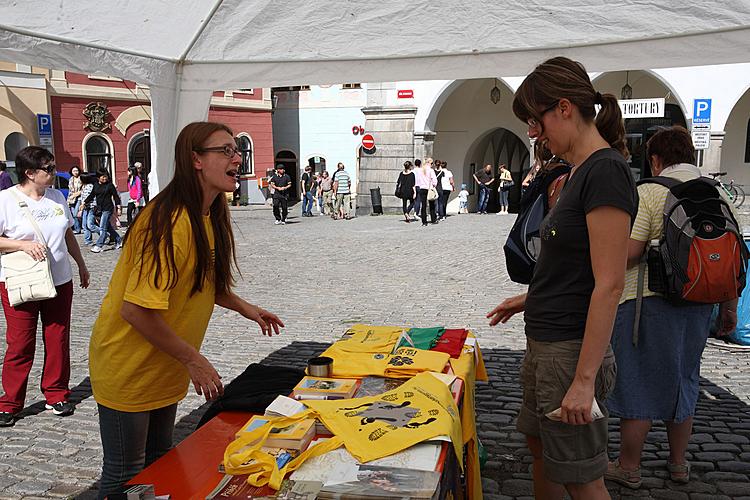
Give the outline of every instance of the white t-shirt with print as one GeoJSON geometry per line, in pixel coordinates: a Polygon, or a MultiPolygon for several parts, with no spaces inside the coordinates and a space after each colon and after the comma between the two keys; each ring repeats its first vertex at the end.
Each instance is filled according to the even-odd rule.
{"type": "Polygon", "coordinates": [[[466,202],[468,201],[469,193],[466,189],[462,189],[459,193],[458,197],[460,202],[466,202]]]}
{"type": "Polygon", "coordinates": [[[446,169],[441,170],[444,174],[441,180],[442,188],[443,191],[451,191],[454,189],[451,185],[451,179],[453,179],[453,175],[451,171],[446,169]]]}
{"type": "MultiPolygon", "coordinates": [[[[72,269],[68,256],[68,251],[65,239],[65,234],[68,228],[73,226],[73,218],[66,199],[60,191],[52,188],[47,188],[44,197],[37,201],[25,195],[16,186],[0,192],[0,235],[15,240],[38,241],[36,234],[24,208],[20,207],[14,193],[22,200],[26,202],[47,243],[52,275],[55,286],[66,283],[72,279],[72,269]]],[[[5,281],[4,273],[0,267],[0,283],[5,281]]]]}

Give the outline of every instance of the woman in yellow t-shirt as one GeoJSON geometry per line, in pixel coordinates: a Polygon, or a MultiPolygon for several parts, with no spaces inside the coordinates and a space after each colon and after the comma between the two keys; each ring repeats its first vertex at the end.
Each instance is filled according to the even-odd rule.
{"type": "Polygon", "coordinates": [[[126,236],[124,248],[115,269],[91,338],[89,358],[91,384],[98,408],[104,460],[99,499],[122,490],[122,485],[171,448],[177,403],[185,397],[191,380],[197,393],[212,401],[223,393],[221,377],[199,350],[215,304],[236,311],[259,324],[264,335],[278,334],[283,324],[277,316],[240,298],[232,292],[235,250],[225,193],[233,191],[240,159],[231,130],[222,123],[195,122],[185,127],[178,136],[175,148],[175,177],[138,215],[126,236]]]}

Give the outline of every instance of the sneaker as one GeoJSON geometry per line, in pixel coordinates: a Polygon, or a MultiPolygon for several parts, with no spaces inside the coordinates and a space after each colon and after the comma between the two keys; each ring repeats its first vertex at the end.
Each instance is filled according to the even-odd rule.
{"type": "Polygon", "coordinates": [[[95,245],[91,247],[91,252],[96,253],[100,253],[104,250],[100,247],[101,246],[95,245]]]}
{"type": "Polygon", "coordinates": [[[48,410],[52,410],[53,414],[59,416],[68,416],[73,414],[75,410],[75,405],[67,401],[62,401],[51,405],[49,404],[45,404],[45,408],[48,410]]]}
{"type": "Polygon", "coordinates": [[[281,225],[285,225],[287,223],[284,221],[280,221],[281,225]]]}
{"type": "Polygon", "coordinates": [[[14,425],[15,423],[15,418],[13,414],[8,412],[0,412],[0,427],[9,427],[14,425]]]}
{"type": "Polygon", "coordinates": [[[283,221],[277,220],[273,223],[276,225],[279,225],[283,223],[281,222],[283,221]]]}

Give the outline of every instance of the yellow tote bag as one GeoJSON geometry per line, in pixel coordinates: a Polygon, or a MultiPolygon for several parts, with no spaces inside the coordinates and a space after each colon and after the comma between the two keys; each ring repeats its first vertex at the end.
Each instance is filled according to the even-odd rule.
{"type": "Polygon", "coordinates": [[[309,400],[303,402],[311,408],[295,416],[273,419],[266,425],[243,435],[231,443],[225,451],[224,462],[227,474],[249,474],[248,482],[256,486],[268,484],[274,489],[278,489],[285,475],[294,470],[310,457],[317,456],[344,445],[351,454],[361,462],[366,462],[393,454],[426,440],[442,435],[450,436],[460,465],[463,466],[461,419],[457,407],[447,386],[435,377],[426,372],[415,376],[398,388],[380,395],[357,399],[325,401],[309,400]],[[284,427],[295,421],[313,417],[320,419],[333,434],[333,438],[309,448],[279,471],[275,458],[259,449],[273,428],[284,427]],[[241,465],[251,458],[256,461],[249,465],[241,465]]]}

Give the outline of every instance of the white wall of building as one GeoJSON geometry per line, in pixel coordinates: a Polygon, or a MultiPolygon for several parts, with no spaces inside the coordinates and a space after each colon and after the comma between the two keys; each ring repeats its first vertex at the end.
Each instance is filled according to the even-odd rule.
{"type": "Polygon", "coordinates": [[[299,168],[297,179],[299,179],[309,158],[317,155],[326,159],[326,169],[331,173],[335,171],[337,162],[343,162],[352,178],[354,188],[356,184],[357,150],[361,142],[361,135],[354,135],[351,130],[355,126],[364,126],[365,120],[361,109],[365,106],[366,89],[342,89],[339,84],[325,87],[313,86],[309,91],[277,92],[279,99],[273,115],[274,149],[275,154],[282,150],[292,150],[297,156],[299,168]]]}

